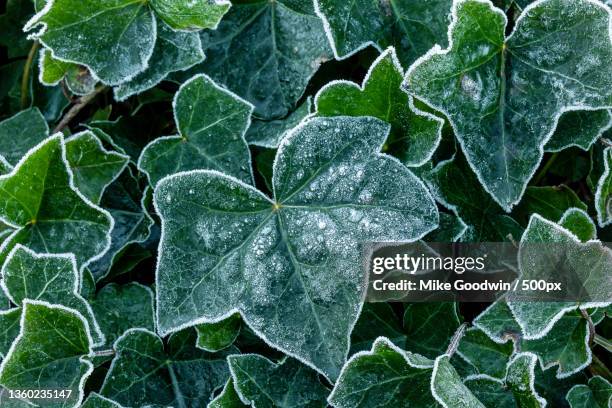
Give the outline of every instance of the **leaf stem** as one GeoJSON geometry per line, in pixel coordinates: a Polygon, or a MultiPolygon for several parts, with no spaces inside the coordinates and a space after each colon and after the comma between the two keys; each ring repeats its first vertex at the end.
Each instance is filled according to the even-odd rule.
{"type": "Polygon", "coordinates": [[[94,351],[94,357],[109,357],[114,356],[115,352],[113,349],[110,349],[106,350],[102,350],[94,351]]]}
{"type": "Polygon", "coordinates": [[[78,115],[80,111],[96,98],[99,94],[107,90],[109,87],[101,85],[101,86],[96,87],[94,91],[87,95],[82,96],[78,99],[70,110],[66,113],[62,119],[54,129],[53,133],[61,132],[64,128],[68,126],[72,119],[78,115]]]}
{"type": "Polygon", "coordinates": [[[38,41],[34,41],[30,50],[25,64],[23,70],[21,86],[21,92],[20,105],[22,110],[27,108],[29,96],[28,90],[30,82],[30,78],[32,67],[33,61],[40,46],[40,44],[38,41]]]}
{"type": "Polygon", "coordinates": [[[539,172],[534,179],[533,184],[536,185],[540,183],[540,182],[545,176],[550,168],[554,163],[558,157],[559,153],[560,152],[554,152],[550,157],[546,163],[539,172]]]}
{"type": "Polygon", "coordinates": [[[602,336],[598,334],[595,334],[593,338],[594,343],[602,347],[607,351],[612,353],[612,342],[602,336]]]}
{"type": "Polygon", "coordinates": [[[449,356],[450,358],[455,353],[459,345],[460,341],[464,335],[466,330],[468,326],[468,323],[463,323],[458,327],[451,340],[445,354],[449,356]]]}

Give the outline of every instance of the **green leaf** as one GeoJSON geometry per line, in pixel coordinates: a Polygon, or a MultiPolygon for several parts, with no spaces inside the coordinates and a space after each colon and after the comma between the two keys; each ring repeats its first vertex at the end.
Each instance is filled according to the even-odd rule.
{"type": "Polygon", "coordinates": [[[188,31],[206,29],[216,29],[219,22],[232,5],[228,0],[197,1],[187,0],[151,0],[151,6],[159,17],[169,25],[173,30],[184,30],[188,31]]]}
{"type": "Polygon", "coordinates": [[[303,94],[310,79],[321,64],[332,57],[320,19],[315,15],[312,3],[308,1],[282,0],[271,1],[263,0],[235,2],[216,30],[204,32],[202,39],[208,57],[200,68],[218,82],[253,104],[256,116],[266,120],[283,118],[296,108],[297,103],[303,94]]]}
{"type": "Polygon", "coordinates": [[[430,303],[416,303],[406,305],[403,321],[406,336],[405,349],[433,359],[445,352],[453,335],[461,323],[456,304],[451,302],[434,302],[430,303]]]}
{"type": "Polygon", "coordinates": [[[13,342],[19,333],[21,313],[21,308],[14,308],[0,311],[0,357],[4,357],[8,352],[13,342]]]}
{"type": "Polygon", "coordinates": [[[391,124],[391,132],[385,146],[385,151],[392,152],[406,165],[412,167],[419,167],[430,160],[441,139],[442,128],[444,121],[437,117],[419,110],[414,105],[412,99],[404,92],[400,88],[403,79],[404,71],[396,57],[394,48],[388,48],[374,62],[370,68],[361,86],[349,81],[332,81],[320,90],[315,97],[316,115],[321,116],[372,116],[391,124]]]}
{"type": "Polygon", "coordinates": [[[125,0],[96,1],[90,0],[75,2],[71,0],[56,0],[47,2],[46,6],[25,25],[24,31],[38,30],[31,35],[37,39],[47,48],[51,50],[54,58],[63,61],[85,65],[106,85],[116,85],[132,78],[145,69],[152,54],[156,38],[156,24],[155,17],[145,1],[125,0]]]}
{"type": "Polygon", "coordinates": [[[514,210],[513,214],[523,225],[527,224],[532,214],[536,213],[550,221],[557,222],[565,213],[569,208],[577,208],[585,211],[587,207],[580,199],[573,190],[564,185],[556,187],[537,187],[531,186],[527,188],[521,201],[514,210]]]}
{"type": "Polygon", "coordinates": [[[364,408],[410,406],[422,408],[438,407],[430,391],[430,385],[433,367],[433,361],[416,354],[409,353],[398,348],[388,339],[381,337],[375,341],[370,351],[360,352],[354,355],[348,360],[341,373],[329,398],[330,404],[336,408],[364,408]]]}
{"type": "Polygon", "coordinates": [[[86,320],[77,312],[62,306],[49,304],[42,301],[24,300],[20,332],[0,367],[0,384],[9,389],[58,389],[71,390],[70,397],[64,400],[33,400],[40,406],[67,407],[78,407],[83,398],[83,389],[85,381],[93,370],[93,366],[86,357],[91,357],[92,341],[86,320]]]}
{"type": "Polygon", "coordinates": [[[431,381],[431,391],[436,401],[441,404],[444,408],[486,408],[472,393],[464,384],[454,368],[450,362],[450,357],[447,355],[442,355],[435,360],[431,381]]]}
{"type": "Polygon", "coordinates": [[[604,159],[604,172],[599,179],[597,186],[595,200],[595,208],[597,212],[597,219],[600,227],[604,227],[612,223],[612,171],[610,170],[612,167],[612,148],[608,147],[604,151],[603,155],[604,159]]]}
{"type": "Polygon", "coordinates": [[[511,35],[505,36],[507,21],[505,14],[488,2],[467,0],[454,3],[448,49],[434,48],[410,68],[404,85],[408,92],[448,117],[471,167],[493,199],[508,211],[520,200],[543,155],[543,147],[553,133],[561,114],[567,110],[608,108],[612,103],[612,65],[603,62],[612,59],[612,45],[610,41],[610,9],[600,3],[586,0],[549,0],[535,2],[520,14],[511,35]]]}
{"type": "Polygon", "coordinates": [[[84,402],[81,408],[124,408],[117,403],[94,392],[91,392],[87,398],[84,402]]]}
{"type": "Polygon", "coordinates": [[[129,157],[123,154],[106,150],[98,138],[90,131],[86,131],[73,135],[65,141],[66,157],[72,171],[74,183],[81,193],[91,201],[95,203],[99,203],[103,192],[120,174],[125,168],[129,161],[129,157]]]}
{"type": "Polygon", "coordinates": [[[137,283],[131,283],[124,285],[120,285],[112,283],[103,287],[95,296],[91,301],[91,307],[109,344],[114,343],[123,333],[132,328],[141,328],[150,330],[154,330],[154,311],[153,306],[154,298],[152,290],[150,288],[137,283]]]}
{"type": "MultiPolygon", "coordinates": [[[[188,69],[204,60],[204,53],[199,35],[195,33],[176,32],[163,23],[158,23],[158,28],[156,44],[147,69],[129,81],[114,88],[114,96],[117,101],[123,101],[133,95],[138,94],[155,86],[165,79],[167,75],[173,72],[188,69]]],[[[201,1],[197,4],[207,4],[207,1],[201,1]]]]}
{"type": "Polygon", "coordinates": [[[216,84],[207,75],[198,75],[184,83],[176,95],[173,103],[176,125],[180,135],[158,138],[145,147],[138,162],[139,168],[148,174],[151,183],[154,187],[164,176],[184,171],[199,169],[211,169],[223,172],[250,184],[254,181],[250,165],[250,154],[244,135],[250,123],[250,118],[253,108],[251,104],[216,84]]]}
{"type": "Polygon", "coordinates": [[[569,147],[576,146],[583,150],[588,150],[595,141],[600,138],[604,132],[612,126],[612,112],[609,110],[584,111],[569,111],[564,113],[560,118],[556,128],[553,134],[546,144],[544,149],[548,152],[555,152],[563,150],[569,147]]]}
{"type": "Polygon", "coordinates": [[[38,254],[18,244],[9,254],[2,268],[2,286],[14,305],[21,306],[26,299],[43,301],[53,304],[57,304],[75,310],[87,320],[93,336],[94,345],[102,345],[105,341],[104,335],[100,329],[90,305],[80,294],[80,278],[75,259],[72,255],[60,255],[38,254]]]}
{"type": "Polygon", "coordinates": [[[294,359],[285,358],[277,364],[260,355],[254,354],[247,355],[232,355],[227,358],[235,389],[242,402],[255,408],[276,407],[327,407],[326,398],[330,391],[319,381],[318,373],[294,359]]]}
{"type": "Polygon", "coordinates": [[[468,227],[460,217],[446,213],[440,213],[439,227],[424,238],[424,241],[429,242],[456,242],[460,241],[468,229],[468,227]]]}
{"type": "Polygon", "coordinates": [[[20,112],[14,116],[4,121],[0,122],[0,153],[11,165],[15,165],[31,148],[47,138],[49,132],[49,128],[45,119],[38,108],[31,108],[20,112]]]}
{"type": "Polygon", "coordinates": [[[285,118],[267,121],[261,120],[254,118],[245,136],[245,138],[249,144],[269,148],[277,148],[285,136],[305,118],[310,114],[312,107],[312,98],[308,97],[305,102],[292,112],[285,118]]]}
{"type": "Polygon", "coordinates": [[[567,394],[566,398],[572,408],[607,408],[611,406],[612,402],[612,385],[605,379],[599,376],[596,376],[589,379],[588,385],[576,385],[567,394]]]}
{"type": "Polygon", "coordinates": [[[516,321],[505,299],[504,297],[492,304],[473,320],[473,325],[485,333],[494,341],[500,344],[505,343],[512,338],[520,336],[521,332],[521,328],[516,321]]]}
{"type": "Polygon", "coordinates": [[[448,0],[437,0],[425,2],[412,0],[382,0],[358,0],[349,2],[340,0],[315,0],[318,15],[323,19],[330,44],[337,59],[344,59],[369,45],[373,46],[382,51],[389,46],[393,46],[397,49],[402,63],[409,65],[426,52],[435,44],[447,44],[446,34],[452,2],[448,0]]]}
{"type": "Polygon", "coordinates": [[[518,223],[504,213],[502,209],[483,189],[463,158],[456,157],[450,160],[440,162],[432,171],[425,173],[423,177],[437,200],[463,220],[468,227],[461,239],[467,242],[500,242],[507,241],[509,236],[518,239],[522,233],[522,229],[518,223]]]}
{"type": "Polygon", "coordinates": [[[568,208],[559,221],[558,224],[572,232],[579,239],[583,242],[596,239],[597,235],[596,225],[590,217],[584,210],[577,208],[568,208]]]}
{"type": "Polygon", "coordinates": [[[351,333],[351,345],[350,354],[365,350],[369,350],[376,339],[382,336],[405,349],[406,337],[399,319],[392,308],[389,304],[380,302],[381,303],[364,303],[360,316],[351,333]]]}
{"type": "Polygon", "coordinates": [[[28,152],[9,174],[0,177],[0,216],[15,229],[3,246],[2,259],[16,244],[21,244],[36,252],[63,253],[74,253],[77,263],[81,269],[100,256],[108,249],[113,222],[110,214],[88,201],[74,186],[71,173],[67,165],[64,146],[61,135],[56,135],[45,140],[28,152]]]}
{"type": "Polygon", "coordinates": [[[211,401],[207,408],[240,408],[247,407],[240,399],[240,397],[237,393],[233,384],[233,380],[230,378],[227,382],[223,389],[221,393],[211,401]]]}
{"type": "Polygon", "coordinates": [[[217,352],[226,348],[233,344],[240,332],[241,326],[241,319],[239,314],[235,314],[216,323],[207,323],[196,326],[196,330],[198,335],[196,346],[203,350],[211,352],[217,352]]]}
{"type": "Polygon", "coordinates": [[[436,227],[438,216],[433,201],[420,181],[399,162],[378,152],[388,133],[388,125],[374,118],[312,118],[285,138],[278,151],[274,165],[274,200],[236,179],[211,171],[197,171],[166,177],[156,188],[154,201],[162,222],[162,236],[156,278],[158,293],[158,327],[162,334],[199,323],[216,321],[239,310],[247,324],[273,347],[289,352],[312,365],[329,378],[336,378],[348,352],[348,335],[358,317],[361,306],[359,282],[363,277],[361,266],[354,260],[359,258],[359,241],[408,241],[418,239],[436,227]]]}
{"type": "Polygon", "coordinates": [[[514,350],[512,343],[496,343],[486,335],[483,331],[473,328],[467,330],[461,339],[457,350],[457,354],[474,367],[477,375],[486,375],[495,378],[504,378],[507,364],[514,350]]]}
{"type": "Polygon", "coordinates": [[[192,329],[171,335],[165,351],[163,341],[150,331],[142,329],[129,329],[114,343],[115,356],[103,384],[100,394],[125,406],[205,406],[212,398],[213,390],[222,387],[229,375],[225,355],[207,353],[195,348],[195,334],[192,329]]]}
{"type": "Polygon", "coordinates": [[[40,51],[39,61],[40,67],[39,80],[43,85],[50,86],[54,86],[60,83],[62,79],[66,76],[69,70],[76,65],[72,63],[63,61],[53,58],[51,50],[44,48],[40,51]]]}

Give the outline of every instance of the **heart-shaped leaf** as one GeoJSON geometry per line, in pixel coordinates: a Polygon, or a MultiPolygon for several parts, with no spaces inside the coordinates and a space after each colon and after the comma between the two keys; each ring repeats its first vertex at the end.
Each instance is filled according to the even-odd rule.
{"type": "Polygon", "coordinates": [[[575,385],[567,394],[566,398],[569,403],[571,408],[608,408],[612,403],[612,386],[605,378],[598,376],[596,376],[589,379],[588,385],[575,385]]]}
{"type": "Polygon", "coordinates": [[[241,325],[241,319],[239,314],[235,314],[217,323],[207,323],[196,326],[198,336],[196,345],[200,349],[211,352],[217,352],[226,348],[233,344],[240,333],[241,325]]]}

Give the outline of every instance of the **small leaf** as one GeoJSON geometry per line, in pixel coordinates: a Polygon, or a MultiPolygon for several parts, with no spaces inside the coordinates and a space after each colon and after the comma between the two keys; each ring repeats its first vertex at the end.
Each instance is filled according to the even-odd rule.
{"type": "Polygon", "coordinates": [[[508,212],[520,200],[543,155],[543,147],[553,133],[560,115],[571,108],[595,109],[608,108],[612,103],[612,65],[604,63],[612,58],[612,46],[609,27],[610,9],[599,2],[584,0],[550,0],[537,2],[522,11],[510,36],[505,37],[507,19],[504,13],[489,2],[466,0],[453,3],[453,19],[449,32],[449,49],[435,47],[409,69],[404,86],[409,93],[447,116],[471,167],[493,199],[508,212]]]}
{"type": "Polygon", "coordinates": [[[210,352],[217,352],[226,348],[233,344],[240,332],[241,324],[241,318],[239,314],[235,314],[227,318],[216,323],[207,323],[196,326],[196,330],[198,335],[196,344],[198,348],[210,352]]]}
{"type": "Polygon", "coordinates": [[[315,97],[316,115],[321,116],[372,116],[391,124],[391,134],[385,145],[385,150],[396,155],[405,165],[412,167],[418,167],[430,160],[441,139],[443,120],[432,115],[418,110],[414,105],[412,99],[404,92],[400,88],[403,79],[404,71],[396,57],[394,48],[387,48],[372,65],[361,86],[349,81],[333,81],[321,89],[315,97]]]}
{"type": "Polygon", "coordinates": [[[219,22],[232,5],[228,0],[151,0],[151,5],[158,16],[170,26],[173,30],[184,30],[189,31],[205,29],[216,29],[219,22]]]}
{"type": "Polygon", "coordinates": [[[475,368],[477,375],[486,375],[495,378],[505,378],[506,367],[510,358],[514,351],[512,343],[499,344],[493,341],[482,331],[477,329],[468,329],[460,341],[457,351],[458,355],[475,368]]]}
{"type": "Polygon", "coordinates": [[[253,109],[252,105],[218,85],[205,75],[199,75],[184,83],[177,93],[173,103],[176,125],[180,135],[158,138],[145,147],[138,162],[139,168],[148,174],[151,183],[154,187],[164,176],[184,171],[199,169],[214,169],[235,177],[249,184],[253,182],[250,164],[250,154],[244,135],[250,123],[250,116],[253,109]]]}
{"type": "Polygon", "coordinates": [[[457,304],[450,302],[434,302],[430,303],[416,303],[406,305],[403,321],[406,336],[405,349],[433,359],[444,353],[448,346],[450,341],[461,322],[457,308],[457,304]]]}
{"type": "Polygon", "coordinates": [[[318,374],[310,368],[291,358],[284,358],[280,363],[276,364],[266,358],[256,354],[234,355],[228,356],[227,360],[234,383],[234,387],[242,402],[247,403],[255,408],[260,408],[281,406],[289,408],[295,408],[307,406],[312,407],[327,407],[326,400],[329,390],[319,381],[318,374]]]}
{"type": "Polygon", "coordinates": [[[437,402],[441,404],[444,408],[486,408],[472,393],[464,384],[450,362],[450,357],[447,355],[442,355],[435,360],[431,382],[431,391],[437,402]]]}
{"type": "Polygon", "coordinates": [[[245,138],[249,144],[269,148],[277,148],[285,136],[305,118],[310,114],[312,107],[312,98],[308,97],[305,102],[292,112],[285,118],[267,121],[261,120],[254,118],[246,134],[245,138]]]}
{"type": "Polygon", "coordinates": [[[55,389],[72,390],[69,398],[61,401],[61,405],[54,405],[54,400],[33,400],[42,406],[78,407],[83,398],[83,388],[86,380],[93,370],[93,365],[85,358],[91,355],[92,341],[86,320],[77,312],[61,306],[39,301],[25,300],[21,320],[21,331],[0,367],[0,384],[9,389],[55,389]]]}
{"type": "Polygon", "coordinates": [[[207,408],[239,408],[248,407],[241,400],[239,395],[237,393],[233,384],[233,380],[230,378],[227,382],[223,389],[221,393],[211,401],[207,408]]]}
{"type": "Polygon", "coordinates": [[[223,386],[229,375],[224,355],[207,353],[195,348],[195,332],[189,330],[174,334],[169,338],[166,352],[162,340],[150,331],[142,329],[129,329],[114,343],[115,356],[103,384],[100,394],[125,406],[188,406],[205,406],[212,398],[213,391],[223,386]]]}
{"type": "Polygon", "coordinates": [[[74,65],[73,63],[63,61],[53,58],[51,50],[43,48],[40,53],[39,60],[40,68],[39,77],[39,81],[46,86],[54,86],[60,83],[62,79],[66,76],[68,72],[74,65]]]}
{"type": "Polygon", "coordinates": [[[597,212],[597,217],[600,228],[612,224],[612,171],[610,170],[612,167],[612,148],[608,147],[604,151],[603,155],[605,168],[604,172],[599,179],[597,186],[595,200],[595,208],[597,212]]]}
{"type": "Polygon", "coordinates": [[[566,398],[569,403],[571,408],[609,408],[612,403],[612,385],[605,379],[599,376],[596,376],[589,379],[588,385],[576,385],[567,394],[566,398]]]}
{"type": "Polygon", "coordinates": [[[559,221],[558,224],[572,232],[579,239],[584,242],[594,239],[596,239],[597,233],[596,226],[594,222],[584,210],[577,208],[568,208],[559,221]]]}
{"type": "Polygon", "coordinates": [[[49,128],[45,119],[37,108],[33,108],[22,111],[16,115],[0,123],[0,153],[11,165],[15,165],[30,149],[48,137],[49,128]]]}
{"type": "Polygon", "coordinates": [[[583,150],[588,150],[595,141],[600,138],[604,132],[612,126],[612,111],[605,109],[604,110],[586,111],[570,111],[566,112],[561,116],[554,132],[550,139],[545,146],[546,152],[555,152],[563,150],[573,146],[579,147],[583,150]]]}

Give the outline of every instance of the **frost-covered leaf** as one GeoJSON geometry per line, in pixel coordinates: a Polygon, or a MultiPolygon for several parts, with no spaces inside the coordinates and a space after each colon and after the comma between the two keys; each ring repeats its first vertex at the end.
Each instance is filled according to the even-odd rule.
{"type": "Polygon", "coordinates": [[[408,92],[446,115],[451,123],[470,165],[493,198],[508,211],[519,201],[528,182],[541,161],[544,145],[553,133],[560,115],[566,110],[607,108],[612,105],[612,65],[605,62],[612,59],[612,43],[610,39],[610,9],[598,2],[583,0],[549,0],[537,2],[523,11],[510,35],[505,37],[506,15],[488,2],[465,0],[454,3],[453,20],[449,33],[450,47],[446,50],[435,47],[409,69],[404,86],[408,92]]]}
{"type": "Polygon", "coordinates": [[[497,343],[490,339],[483,331],[473,328],[466,330],[460,341],[457,351],[458,355],[475,368],[476,373],[480,375],[487,375],[496,378],[503,378],[505,375],[506,367],[510,358],[514,351],[512,343],[497,343]]]}
{"type": "MultiPolygon", "coordinates": [[[[126,83],[117,86],[114,90],[115,100],[122,101],[133,95],[138,94],[157,85],[169,74],[173,72],[187,69],[204,60],[204,53],[199,35],[195,33],[178,32],[173,30],[163,23],[158,23],[158,28],[156,44],[147,69],[126,83]]],[[[201,1],[198,3],[205,3],[207,0],[201,1]]]]}
{"type": "Polygon", "coordinates": [[[478,181],[465,162],[463,158],[456,157],[450,160],[441,162],[431,171],[425,174],[424,179],[432,191],[434,197],[446,207],[453,211],[467,225],[467,229],[461,239],[468,242],[499,242],[508,240],[509,235],[516,240],[522,235],[522,229],[518,223],[504,213],[501,207],[483,190],[478,181]]]}
{"type": "Polygon", "coordinates": [[[604,172],[599,179],[596,192],[595,201],[595,208],[597,212],[597,217],[599,225],[602,227],[606,226],[612,223],[612,170],[611,172],[612,164],[612,148],[610,146],[604,150],[603,156],[604,164],[604,172]]]}
{"type": "Polygon", "coordinates": [[[31,148],[39,143],[48,136],[49,130],[46,120],[40,112],[38,108],[32,108],[20,112],[16,115],[6,120],[0,122],[0,153],[11,165],[15,165],[31,148]]]}
{"type": "Polygon", "coordinates": [[[570,231],[579,239],[584,242],[594,239],[596,239],[597,233],[596,225],[588,214],[584,210],[577,208],[569,208],[563,215],[559,221],[558,224],[570,231]]]}
{"type": "Polygon", "coordinates": [[[145,208],[145,200],[150,193],[147,188],[145,192],[141,192],[138,182],[132,174],[128,167],[106,190],[101,200],[100,205],[111,214],[114,220],[114,227],[111,233],[111,243],[109,249],[102,257],[91,264],[90,269],[97,281],[107,275],[116,258],[126,246],[132,243],[142,243],[150,236],[153,220],[145,208]]]}
{"type": "Polygon", "coordinates": [[[478,328],[488,335],[489,338],[498,343],[504,343],[514,336],[518,337],[521,333],[521,329],[514,317],[506,301],[502,298],[492,304],[473,320],[474,326],[478,328]]]}
{"type": "Polygon", "coordinates": [[[232,355],[227,358],[235,389],[241,400],[255,408],[278,407],[295,408],[307,406],[312,407],[327,407],[326,401],[329,391],[319,380],[318,373],[293,358],[284,358],[280,363],[275,363],[264,357],[256,354],[246,354],[244,355],[232,355]]]}
{"type": "Polygon", "coordinates": [[[43,301],[53,304],[58,304],[77,311],[87,320],[95,345],[102,345],[105,339],[91,308],[87,302],[80,294],[80,278],[75,259],[70,255],[59,255],[37,254],[18,244],[9,254],[2,268],[2,285],[14,305],[21,306],[26,299],[43,301]]]}
{"type": "Polygon", "coordinates": [[[443,120],[418,110],[413,104],[412,99],[404,92],[400,88],[403,79],[404,71],[396,57],[394,48],[387,48],[371,66],[361,86],[349,81],[333,81],[321,89],[315,97],[316,115],[321,116],[372,116],[391,124],[391,131],[390,136],[385,145],[386,151],[394,154],[405,164],[412,167],[417,167],[429,161],[440,141],[442,128],[443,120]]]}
{"type": "Polygon", "coordinates": [[[90,131],[85,131],[74,135],[67,139],[65,143],[66,147],[66,158],[72,171],[74,183],[81,193],[91,201],[95,203],[99,203],[103,192],[107,186],[115,180],[128,164],[129,157],[123,154],[106,150],[102,145],[99,139],[90,131]]]}
{"type": "Polygon", "coordinates": [[[531,186],[527,188],[521,201],[514,210],[513,214],[518,221],[523,225],[527,224],[532,214],[536,213],[550,221],[557,222],[569,208],[578,208],[585,211],[587,207],[580,199],[574,191],[565,185],[556,187],[545,186],[541,187],[531,186]]]}
{"type": "Polygon", "coordinates": [[[237,393],[233,384],[233,380],[230,378],[224,387],[221,393],[214,398],[206,408],[243,408],[248,406],[241,401],[240,397],[237,393]]]}
{"type": "Polygon", "coordinates": [[[245,138],[249,144],[269,148],[277,148],[288,132],[296,126],[311,113],[312,105],[312,98],[308,97],[305,102],[292,112],[285,118],[267,121],[255,118],[252,122],[245,136],[245,138]]]}
{"type": "Polygon", "coordinates": [[[104,381],[100,394],[125,406],[176,406],[203,407],[211,400],[213,391],[222,387],[229,375],[225,355],[207,353],[195,348],[195,331],[189,330],[174,334],[170,337],[166,349],[160,338],[152,332],[142,329],[131,329],[118,339],[113,346],[116,354],[104,381]]]}
{"type": "Polygon", "coordinates": [[[196,326],[196,330],[198,334],[196,346],[200,349],[211,352],[216,352],[226,348],[233,344],[240,332],[241,326],[241,319],[239,314],[235,314],[216,323],[206,323],[196,326]]]}
{"type": "Polygon", "coordinates": [[[14,308],[0,311],[0,357],[3,358],[8,352],[11,345],[19,333],[21,313],[21,308],[14,308]]]}
{"type": "Polygon", "coordinates": [[[56,0],[47,2],[46,6],[24,27],[25,31],[34,31],[33,35],[47,48],[51,50],[54,58],[87,66],[104,84],[116,85],[132,78],[146,68],[152,53],[156,39],[156,22],[152,11],[145,1],[123,0],[111,0],[107,1],[87,0],[80,1],[68,0],[56,0]]]}
{"type": "Polygon", "coordinates": [[[361,352],[353,355],[344,367],[329,398],[330,404],[336,408],[412,407],[431,408],[438,406],[430,391],[430,384],[434,362],[424,357],[401,350],[386,338],[382,337],[375,341],[370,351],[361,352]]]}
{"type": "Polygon", "coordinates": [[[94,392],[92,392],[83,403],[82,408],[124,408],[117,403],[94,392]]]}
{"type": "Polygon", "coordinates": [[[79,313],[71,309],[38,301],[26,300],[23,306],[20,333],[0,367],[0,384],[9,389],[57,389],[72,390],[69,398],[61,400],[34,400],[39,406],[68,407],[78,407],[83,397],[83,389],[85,381],[93,369],[93,365],[86,358],[91,355],[92,341],[86,321],[79,313]]]}
{"type": "Polygon", "coordinates": [[[49,86],[55,86],[66,76],[68,72],[75,64],[63,61],[53,58],[51,50],[44,48],[41,51],[39,58],[39,67],[40,65],[39,79],[42,84],[49,86]]]}
{"type": "Polygon", "coordinates": [[[556,152],[567,148],[573,146],[579,147],[583,150],[588,150],[595,141],[608,129],[612,126],[612,112],[609,110],[584,111],[568,111],[561,116],[554,132],[550,139],[545,146],[545,150],[549,152],[556,152]]]}
{"type": "Polygon", "coordinates": [[[569,403],[571,408],[609,408],[612,404],[612,386],[605,378],[598,376],[596,376],[589,379],[588,385],[578,385],[572,388],[567,394],[566,398],[569,403]]]}
{"type": "Polygon", "coordinates": [[[133,328],[141,328],[150,330],[154,330],[154,298],[153,293],[150,288],[137,283],[131,283],[124,285],[120,285],[112,283],[101,288],[91,301],[91,307],[95,315],[106,338],[107,344],[111,344],[127,330],[133,328]]]}
{"type": "Polygon", "coordinates": [[[446,213],[440,213],[439,227],[434,231],[427,235],[424,239],[425,242],[456,242],[462,239],[462,238],[468,229],[468,227],[459,216],[446,213]]]}
{"type": "Polygon", "coordinates": [[[435,360],[431,381],[431,391],[436,401],[445,408],[486,408],[472,393],[464,384],[451,363],[449,355],[442,355],[435,360]]]}
{"type": "Polygon", "coordinates": [[[253,182],[250,164],[250,154],[244,135],[250,123],[250,118],[253,108],[251,104],[219,86],[205,75],[198,75],[185,83],[177,93],[173,103],[176,125],[180,135],[158,138],[145,147],[138,162],[139,168],[148,174],[151,183],[154,187],[164,176],[184,171],[199,169],[210,169],[219,171],[235,177],[249,184],[253,182]]]}
{"type": "Polygon", "coordinates": [[[470,390],[475,394],[486,408],[544,408],[548,403],[539,395],[534,387],[535,367],[537,360],[534,354],[528,353],[517,353],[508,364],[504,380],[499,380],[485,376],[468,379],[465,383],[470,390]]]}
{"type": "Polygon", "coordinates": [[[109,235],[114,222],[108,213],[87,200],[74,187],[71,170],[67,167],[64,144],[60,135],[55,135],[45,140],[28,152],[9,174],[0,177],[0,216],[16,229],[3,245],[2,258],[17,244],[21,244],[37,252],[62,253],[74,253],[80,269],[102,254],[109,246],[109,235]]]}
{"type": "Polygon", "coordinates": [[[433,302],[431,303],[416,303],[406,305],[405,311],[403,319],[404,331],[406,336],[405,349],[433,359],[444,353],[448,346],[450,341],[460,324],[461,320],[458,313],[456,304],[452,302],[433,302]]]}
{"type": "Polygon", "coordinates": [[[315,0],[319,16],[323,19],[328,37],[337,59],[344,59],[371,44],[380,50],[390,46],[395,46],[402,62],[408,65],[436,44],[447,44],[446,34],[452,2],[451,0],[432,0],[425,2],[417,0],[357,0],[353,1],[333,0],[315,0]]]}
{"type": "Polygon", "coordinates": [[[167,177],[158,184],[154,199],[163,228],[156,279],[158,294],[158,329],[163,335],[188,325],[218,320],[239,309],[245,322],[270,344],[306,361],[330,378],[336,378],[348,352],[348,335],[357,319],[361,306],[360,281],[364,278],[359,262],[359,241],[379,241],[416,240],[436,227],[438,216],[433,201],[420,181],[399,162],[378,152],[388,134],[389,126],[374,118],[312,118],[283,140],[274,163],[274,200],[237,180],[215,172],[199,171],[167,177]]]}
{"type": "Polygon", "coordinates": [[[223,16],[227,12],[231,5],[230,0],[151,0],[150,4],[160,18],[168,24],[173,30],[182,30],[191,31],[205,29],[215,29],[223,16]]]}
{"type": "Polygon", "coordinates": [[[283,118],[296,108],[296,104],[304,92],[309,81],[321,64],[332,57],[324,32],[322,22],[315,14],[312,1],[280,0],[273,1],[261,0],[235,2],[216,30],[204,32],[202,37],[207,59],[198,70],[203,70],[216,81],[255,105],[255,113],[257,117],[267,120],[283,118]]]}

